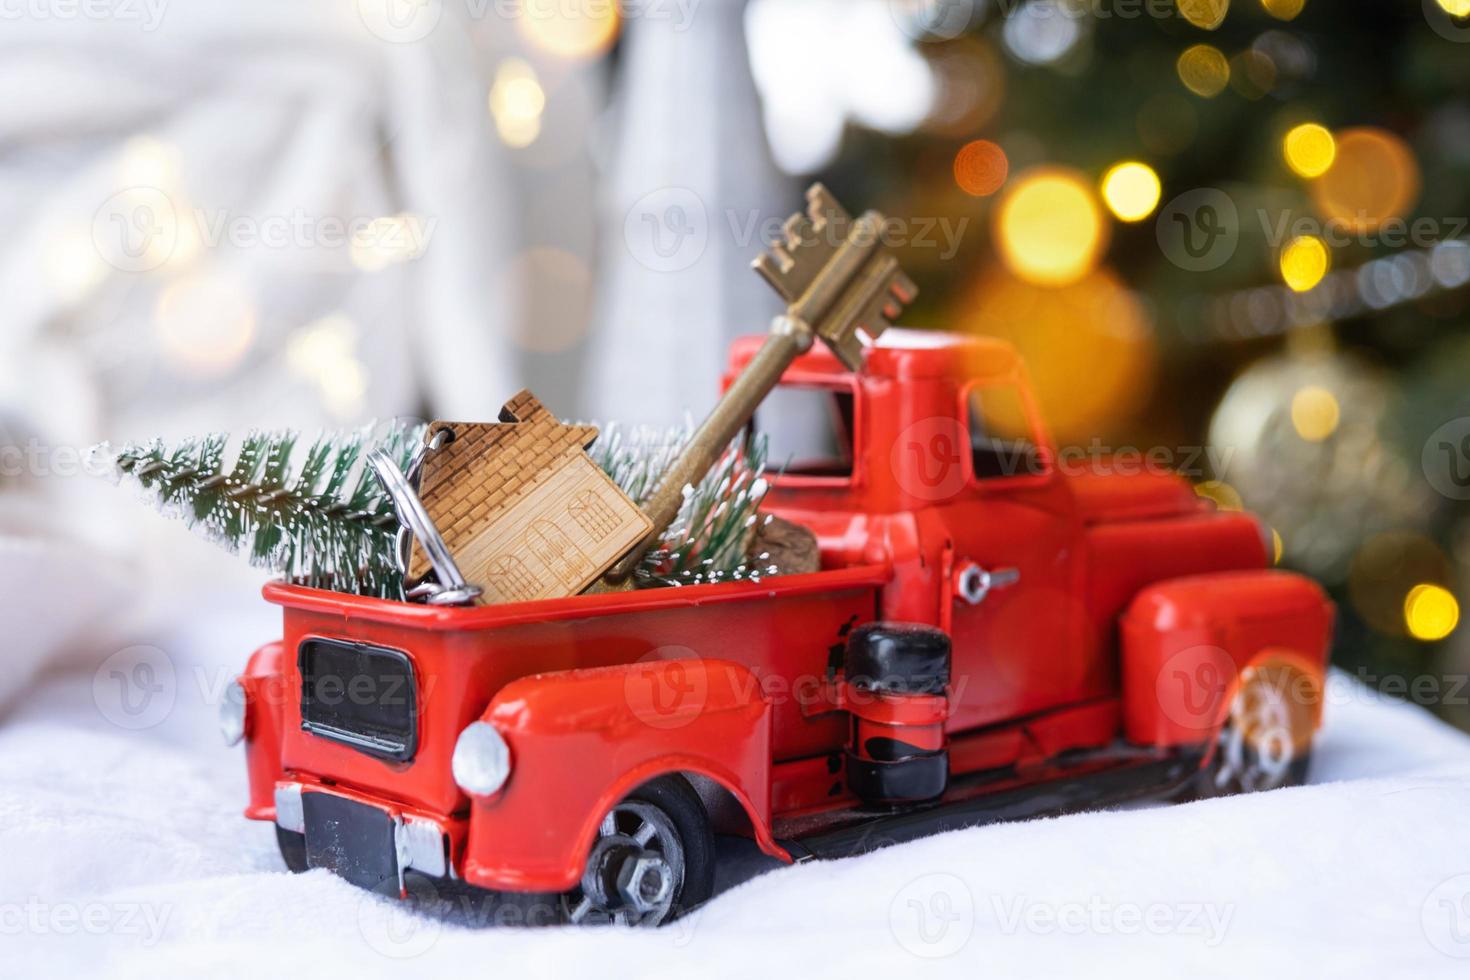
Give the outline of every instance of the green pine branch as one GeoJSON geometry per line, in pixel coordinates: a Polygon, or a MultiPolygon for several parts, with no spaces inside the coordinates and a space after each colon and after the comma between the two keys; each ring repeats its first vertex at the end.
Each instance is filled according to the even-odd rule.
{"type": "Polygon", "coordinates": [[[115,470],[156,495],[158,505],[233,552],[244,554],[253,565],[271,570],[294,584],[383,597],[402,598],[402,581],[395,559],[394,538],[398,526],[390,502],[362,460],[371,449],[382,448],[405,469],[421,436],[422,426],[395,424],[373,439],[366,432],[322,434],[308,449],[297,467],[292,464],[298,436],[292,431],[251,432],[244,439],[233,466],[224,467],[227,437],[219,433],[185,441],[170,450],[157,440],[125,447],[110,460],[115,470]]]}
{"type": "MultiPolygon", "coordinates": [[[[159,440],[125,447],[114,455],[106,445],[98,447],[118,475],[128,477],[154,496],[160,508],[235,553],[293,583],[319,588],[402,600],[404,583],[396,559],[395,537],[398,526],[391,502],[362,460],[372,449],[383,448],[405,470],[422,436],[422,426],[397,424],[373,439],[365,432],[323,434],[300,455],[294,431],[252,432],[245,437],[233,465],[225,466],[226,435],[213,434],[168,448],[159,440]]],[[[765,438],[735,438],[716,467],[687,494],[677,519],[635,571],[635,582],[643,587],[749,579],[777,573],[773,566],[747,563],[746,552],[765,490],[765,438]]],[[[590,451],[593,458],[633,500],[644,503],[692,433],[691,429],[627,431],[610,424],[590,451]]]]}
{"type": "MultiPolygon", "coordinates": [[[[765,477],[767,441],[763,433],[747,437],[743,432],[731,442],[717,464],[696,486],[688,487],[678,516],[633,574],[639,586],[683,585],[746,579],[756,580],[779,572],[772,564],[747,561],[746,552],[767,487],[765,477]]],[[[649,498],[693,432],[688,426],[667,430],[640,428],[626,432],[609,424],[589,451],[594,461],[640,506],[649,498]]]]}

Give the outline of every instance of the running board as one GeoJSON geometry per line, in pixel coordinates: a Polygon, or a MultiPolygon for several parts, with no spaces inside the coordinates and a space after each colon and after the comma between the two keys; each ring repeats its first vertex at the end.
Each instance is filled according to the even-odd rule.
{"type": "Polygon", "coordinates": [[[1139,799],[1166,795],[1184,784],[1199,771],[1204,756],[1196,750],[1109,765],[1078,774],[1028,782],[1009,788],[989,788],[997,779],[960,779],[938,803],[896,811],[850,811],[832,815],[839,826],[801,834],[799,839],[779,841],[797,861],[849,857],[942,832],[996,823],[1100,809],[1139,799]]]}

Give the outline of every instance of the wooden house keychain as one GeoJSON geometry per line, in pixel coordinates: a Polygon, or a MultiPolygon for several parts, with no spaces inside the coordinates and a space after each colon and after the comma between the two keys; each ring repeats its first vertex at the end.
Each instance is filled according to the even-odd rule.
{"type": "MultiPolygon", "coordinates": [[[[574,595],[584,590],[649,533],[652,526],[646,515],[585,453],[599,433],[594,426],[564,424],[525,389],[505,403],[498,423],[433,422],[425,432],[426,445],[440,445],[424,458],[417,495],[467,582],[482,589],[482,603],[517,602],[574,595]]],[[[420,580],[432,564],[421,547],[412,549],[407,579],[420,580]]]]}

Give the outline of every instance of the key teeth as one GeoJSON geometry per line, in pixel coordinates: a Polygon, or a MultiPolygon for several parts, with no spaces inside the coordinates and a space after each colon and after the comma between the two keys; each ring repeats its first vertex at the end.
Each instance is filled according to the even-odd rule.
{"type": "Polygon", "coordinates": [[[813,222],[808,220],[804,215],[797,213],[792,215],[783,223],[782,230],[783,242],[772,245],[772,250],[798,249],[806,242],[815,237],[816,228],[813,222]]]}
{"type": "Polygon", "coordinates": [[[813,184],[807,191],[808,211],[812,225],[817,229],[824,229],[830,222],[834,221],[839,224],[844,224],[851,220],[848,213],[821,182],[813,184]]]}

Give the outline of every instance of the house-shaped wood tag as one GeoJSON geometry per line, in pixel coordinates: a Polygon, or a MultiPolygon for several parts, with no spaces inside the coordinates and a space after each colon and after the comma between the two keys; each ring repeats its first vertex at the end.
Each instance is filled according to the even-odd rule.
{"type": "MultiPolygon", "coordinates": [[[[484,589],[482,603],[515,602],[572,595],[581,592],[650,531],[652,522],[584,452],[599,435],[596,427],[563,424],[530,393],[523,390],[504,405],[499,423],[433,422],[426,431],[426,441],[447,428],[452,438],[426,456],[418,495],[467,581],[484,589]]],[[[416,580],[429,570],[427,559],[416,545],[410,562],[409,579],[416,580]]]]}

